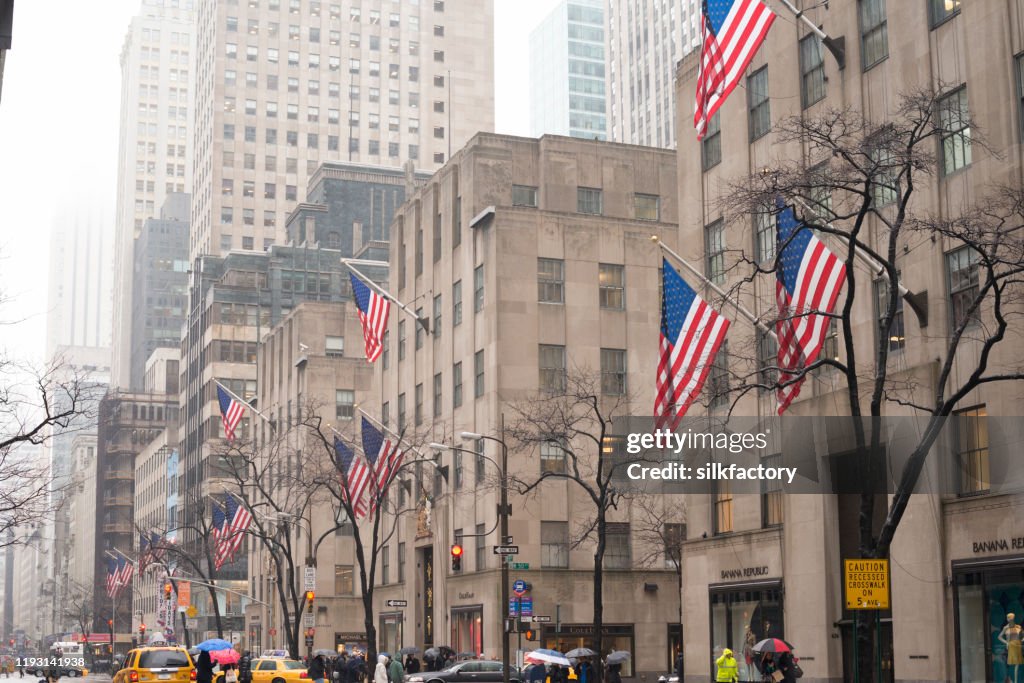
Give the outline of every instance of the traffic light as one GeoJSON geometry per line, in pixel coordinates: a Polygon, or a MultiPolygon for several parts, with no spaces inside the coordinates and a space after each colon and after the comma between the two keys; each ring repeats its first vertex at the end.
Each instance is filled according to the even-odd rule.
{"type": "Polygon", "coordinates": [[[165,600],[170,600],[172,595],[173,587],[171,582],[165,583],[163,588],[164,596],[165,600]]]}
{"type": "Polygon", "coordinates": [[[307,603],[307,612],[311,614],[313,613],[313,604],[315,595],[313,591],[307,591],[305,595],[307,603]]]}
{"type": "Polygon", "coordinates": [[[113,626],[114,624],[113,619],[108,619],[107,621],[108,627],[111,631],[113,630],[113,626]]]}
{"type": "Polygon", "coordinates": [[[139,626],[140,644],[144,643],[145,634],[147,626],[142,622],[139,626]]]}
{"type": "Polygon", "coordinates": [[[538,629],[533,628],[529,628],[524,631],[524,636],[527,641],[537,641],[539,638],[539,633],[538,629]]]}
{"type": "Polygon", "coordinates": [[[463,547],[459,544],[453,544],[450,549],[451,557],[451,568],[453,573],[461,572],[462,557],[464,552],[463,547]]]}

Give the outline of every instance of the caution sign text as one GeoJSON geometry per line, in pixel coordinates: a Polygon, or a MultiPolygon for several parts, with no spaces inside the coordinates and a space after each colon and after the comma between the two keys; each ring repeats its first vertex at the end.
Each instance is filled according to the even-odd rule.
{"type": "Polygon", "coordinates": [[[847,609],[860,609],[879,610],[890,609],[890,600],[889,563],[887,559],[845,559],[845,593],[847,609]]]}

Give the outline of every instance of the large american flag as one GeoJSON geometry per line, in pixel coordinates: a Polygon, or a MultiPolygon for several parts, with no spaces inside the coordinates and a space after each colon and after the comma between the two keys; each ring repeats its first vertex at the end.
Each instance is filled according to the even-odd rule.
{"type": "Polygon", "coordinates": [[[226,438],[230,441],[234,440],[236,436],[235,430],[245,414],[245,405],[231,397],[221,386],[217,385],[217,394],[222,418],[222,422],[226,438]]]}
{"type": "Polygon", "coordinates": [[[700,71],[697,82],[695,115],[694,120],[698,140],[703,138],[710,119],[740,81],[747,66],[763,41],[776,15],[760,0],[703,0],[702,16],[703,40],[700,71]]]}
{"type": "Polygon", "coordinates": [[[345,444],[335,436],[334,443],[337,460],[338,468],[342,475],[343,494],[351,502],[353,511],[357,518],[366,515],[368,511],[364,493],[370,480],[371,474],[369,467],[345,444]]]}
{"type": "Polygon", "coordinates": [[[396,474],[404,456],[397,443],[393,444],[384,435],[381,431],[375,428],[367,418],[362,417],[362,439],[364,455],[372,468],[376,489],[371,492],[370,512],[372,513],[377,502],[382,499],[389,483],[396,474]]]}
{"type": "Polygon", "coordinates": [[[229,494],[225,501],[225,524],[220,534],[215,563],[215,569],[220,569],[223,564],[230,559],[241,546],[245,533],[252,521],[252,513],[243,505],[239,504],[235,497],[229,494]]]}
{"type": "Polygon", "coordinates": [[[220,547],[220,539],[226,527],[227,519],[223,508],[218,503],[214,502],[212,514],[212,526],[210,534],[212,544],[215,549],[220,547]]]}
{"type": "Polygon", "coordinates": [[[779,317],[777,322],[779,381],[783,385],[776,390],[778,414],[782,414],[799,394],[804,377],[795,379],[800,371],[817,359],[830,324],[831,314],[845,278],[845,266],[813,233],[811,229],[798,222],[792,207],[781,206],[777,221],[777,238],[780,251],[777,271],[776,290],[779,317]]]}
{"type": "Polygon", "coordinates": [[[118,561],[112,558],[108,558],[107,563],[108,566],[105,585],[106,585],[107,596],[113,598],[115,594],[115,587],[119,572],[119,566],[118,561]]]}
{"type": "Polygon", "coordinates": [[[388,299],[374,291],[351,272],[350,277],[354,297],[358,310],[358,315],[363,329],[366,358],[371,363],[379,358],[383,349],[383,338],[386,330],[390,308],[390,303],[388,299]]]}
{"type": "Polygon", "coordinates": [[[700,393],[718,350],[726,335],[730,322],[698,296],[666,259],[663,263],[663,292],[660,337],[660,353],[657,375],[654,414],[657,427],[675,429],[691,404],[700,393]]]}

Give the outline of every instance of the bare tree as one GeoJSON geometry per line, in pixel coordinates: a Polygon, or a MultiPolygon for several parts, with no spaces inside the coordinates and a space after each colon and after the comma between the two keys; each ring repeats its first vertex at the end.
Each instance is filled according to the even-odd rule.
{"type": "MultiPolygon", "coordinates": [[[[1021,315],[1021,277],[1024,266],[1021,231],[1024,226],[1024,189],[993,186],[988,193],[953,216],[940,216],[919,205],[918,190],[940,170],[936,150],[948,158],[995,155],[966,113],[936,90],[922,89],[902,95],[894,116],[879,124],[850,108],[784,119],[773,124],[777,141],[804,150],[800,160],[784,161],[731,184],[721,207],[729,220],[750,222],[751,216],[772,211],[778,199],[794,207],[804,225],[820,234],[845,264],[845,298],[832,316],[841,336],[842,358],[824,355],[804,368],[784,370],[762,358],[750,359],[751,372],[735,374],[740,384],[731,388],[732,408],[746,393],[799,383],[827,365],[838,371],[849,407],[857,457],[866,464],[864,475],[869,482],[884,474],[885,449],[882,423],[874,418],[885,415],[887,407],[904,405],[927,421],[897,477],[895,492],[882,522],[876,522],[875,507],[885,501],[872,490],[861,494],[858,510],[859,554],[866,558],[885,558],[928,457],[947,419],[973,390],[988,384],[1024,379],[1024,365],[997,366],[993,353],[1007,340],[1012,321],[1021,315]],[[924,389],[896,376],[889,364],[890,338],[903,338],[900,308],[904,301],[924,332],[928,326],[928,307],[924,292],[901,292],[889,283],[879,308],[873,357],[858,359],[852,316],[858,297],[871,296],[870,283],[859,283],[858,259],[864,256],[883,283],[914,282],[914,274],[900,273],[904,254],[938,239],[948,252],[964,249],[969,280],[976,281],[957,296],[948,333],[944,330],[921,336],[941,347],[933,386],[924,389]],[[978,361],[968,372],[956,371],[957,363],[972,354],[978,361]]],[[[743,270],[733,289],[737,292],[780,267],[778,253],[766,263],[739,255],[733,268],[743,270]]],[[[860,652],[866,664],[873,653],[866,630],[862,628],[860,652]]]]}
{"type": "MultiPolygon", "coordinates": [[[[84,638],[85,642],[89,643],[89,638],[96,614],[94,602],[94,593],[91,587],[72,580],[69,584],[66,600],[63,602],[61,616],[65,623],[71,623],[84,638]]],[[[91,648],[86,647],[86,651],[91,653],[91,648]]]]}
{"type": "MultiPolygon", "coordinates": [[[[636,495],[631,502],[634,513],[636,536],[639,546],[647,550],[637,558],[638,565],[645,567],[669,567],[676,573],[678,588],[677,594],[681,596],[683,583],[682,557],[683,543],[686,539],[686,509],[676,501],[665,496],[636,495]]],[[[683,606],[680,598],[679,611],[679,623],[681,628],[683,621],[683,606]]]]}
{"type": "Polygon", "coordinates": [[[586,542],[593,543],[593,620],[595,635],[595,650],[600,653],[603,647],[603,595],[604,563],[607,546],[609,517],[627,498],[628,492],[616,485],[617,470],[625,466],[625,461],[613,458],[606,447],[614,440],[613,421],[628,414],[629,402],[627,397],[603,395],[600,376],[585,369],[574,368],[560,378],[561,387],[539,393],[513,405],[513,417],[508,431],[512,441],[521,449],[537,451],[543,447],[557,446],[564,452],[564,467],[546,469],[534,478],[513,474],[509,483],[523,496],[537,493],[546,481],[563,480],[572,482],[592,506],[573,542],[575,548],[586,542]]]}

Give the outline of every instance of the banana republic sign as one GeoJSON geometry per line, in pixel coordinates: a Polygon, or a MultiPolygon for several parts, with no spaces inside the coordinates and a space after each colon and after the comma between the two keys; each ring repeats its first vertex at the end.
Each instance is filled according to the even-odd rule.
{"type": "Polygon", "coordinates": [[[1024,537],[1015,537],[1011,538],[1004,538],[972,541],[972,550],[973,554],[1004,552],[1008,552],[1011,550],[1024,550],[1024,537]]]}
{"type": "Polygon", "coordinates": [[[730,569],[725,569],[721,570],[721,580],[725,581],[730,580],[735,580],[752,578],[766,576],[770,575],[768,566],[758,566],[756,567],[745,567],[730,569]]]}

